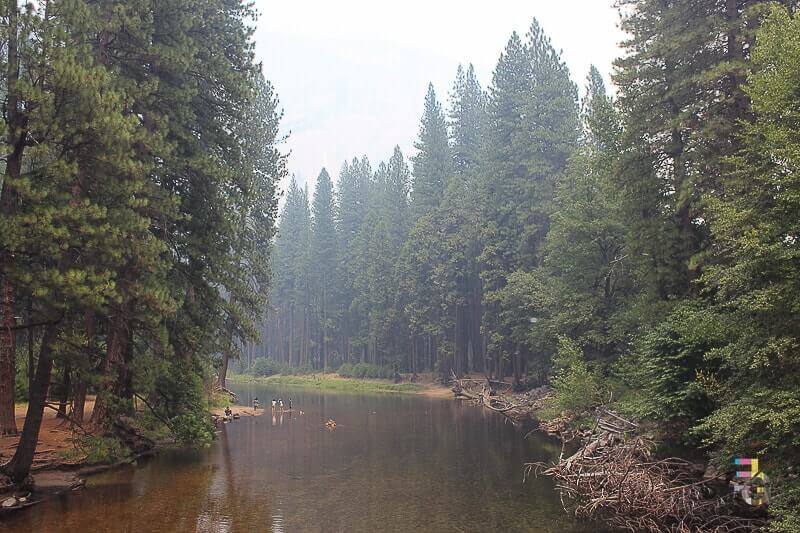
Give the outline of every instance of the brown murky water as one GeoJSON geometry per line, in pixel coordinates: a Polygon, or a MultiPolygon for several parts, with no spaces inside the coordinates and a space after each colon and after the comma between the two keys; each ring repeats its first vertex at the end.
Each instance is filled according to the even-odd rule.
{"type": "Polygon", "coordinates": [[[452,532],[577,531],[581,529],[566,518],[548,479],[522,480],[522,462],[556,456],[560,448],[537,433],[525,440],[499,415],[448,400],[405,395],[369,395],[319,392],[305,389],[278,389],[259,386],[238,386],[244,404],[257,395],[264,406],[273,396],[290,397],[303,414],[244,418],[226,426],[212,448],[201,452],[166,452],[139,465],[90,478],[86,489],[36,506],[0,524],[0,530],[35,532],[403,532],[415,531],[452,532]],[[338,422],[333,432],[323,426],[330,417],[338,422]]]}

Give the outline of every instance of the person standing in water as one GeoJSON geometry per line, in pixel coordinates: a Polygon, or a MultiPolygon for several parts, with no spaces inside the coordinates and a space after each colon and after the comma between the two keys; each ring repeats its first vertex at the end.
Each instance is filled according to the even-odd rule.
{"type": "Polygon", "coordinates": [[[288,400],[288,410],[291,411],[292,409],[292,402],[291,398],[289,399],[288,400]]]}
{"type": "Polygon", "coordinates": [[[257,410],[259,407],[259,401],[257,397],[256,396],[253,400],[253,406],[254,410],[257,410]]]}
{"type": "Polygon", "coordinates": [[[272,411],[275,411],[276,407],[276,400],[274,397],[271,401],[271,405],[272,411]]]}

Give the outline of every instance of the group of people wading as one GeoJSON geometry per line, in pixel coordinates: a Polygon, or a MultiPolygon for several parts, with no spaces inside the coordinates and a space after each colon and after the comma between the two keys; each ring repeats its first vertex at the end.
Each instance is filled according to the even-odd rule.
{"type": "Polygon", "coordinates": [[[281,412],[286,411],[292,411],[292,400],[288,398],[288,402],[285,404],[283,399],[279,398],[273,398],[271,403],[273,412],[277,411],[281,412]]]}

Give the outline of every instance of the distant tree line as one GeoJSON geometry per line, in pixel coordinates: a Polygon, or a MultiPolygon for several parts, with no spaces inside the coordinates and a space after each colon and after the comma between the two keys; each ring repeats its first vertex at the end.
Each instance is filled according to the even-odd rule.
{"type": "Polygon", "coordinates": [[[212,437],[205,396],[218,365],[245,339],[256,339],[256,323],[264,308],[269,272],[268,252],[277,212],[276,183],[285,175],[285,156],[278,151],[278,101],[253,57],[252,28],[255,13],[249,3],[238,0],[88,0],[21,2],[10,0],[0,4],[0,91],[3,123],[0,210],[0,432],[16,435],[15,400],[29,400],[19,446],[2,470],[18,482],[25,480],[31,465],[46,403],[57,405],[61,416],[111,435],[119,421],[136,416],[135,405],[149,409],[184,442],[204,443],[212,437]],[[90,420],[83,416],[87,394],[97,394],[90,420]]]}
{"type": "Polygon", "coordinates": [[[365,362],[415,372],[435,370],[445,377],[475,372],[528,385],[548,382],[555,373],[560,383],[591,383],[593,393],[586,406],[613,398],[620,410],[659,422],[664,432],[687,445],[705,449],[722,466],[734,455],[757,455],[783,490],[771,509],[787,532],[799,524],[800,489],[787,467],[800,461],[800,180],[800,22],[795,1],[734,0],[702,1],[619,0],[626,52],[614,65],[615,96],[608,93],[598,70],[592,67],[581,98],[560,55],[535,20],[524,38],[514,32],[499,59],[487,91],[481,88],[472,67],[459,68],[445,112],[432,87],[428,89],[411,174],[399,149],[375,170],[364,157],[344,164],[336,187],[323,169],[312,196],[292,181],[275,243],[270,307],[259,354],[296,366],[334,369],[340,364],[365,362]],[[567,375],[576,368],[592,379],[570,380],[567,375]]]}

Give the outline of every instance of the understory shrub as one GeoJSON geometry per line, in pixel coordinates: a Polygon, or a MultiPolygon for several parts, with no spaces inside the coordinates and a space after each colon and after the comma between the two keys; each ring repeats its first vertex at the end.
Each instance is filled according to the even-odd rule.
{"type": "Polygon", "coordinates": [[[263,358],[256,358],[251,366],[249,373],[255,376],[265,377],[277,374],[282,373],[282,365],[270,358],[263,358]]]}
{"type": "Polygon", "coordinates": [[[368,363],[358,363],[354,365],[346,363],[339,367],[338,374],[343,377],[362,379],[391,379],[394,375],[394,371],[389,366],[381,366],[368,363]]]}
{"type": "Polygon", "coordinates": [[[583,352],[576,342],[566,337],[560,337],[557,351],[554,361],[556,372],[552,382],[556,406],[562,409],[578,413],[584,412],[592,409],[602,401],[603,389],[600,377],[590,369],[583,356],[583,352]]]}
{"type": "Polygon", "coordinates": [[[171,426],[177,442],[179,445],[200,448],[209,447],[214,438],[214,430],[209,416],[205,412],[189,411],[174,417],[171,421],[171,426]]]}
{"type": "Polygon", "coordinates": [[[89,464],[111,464],[119,462],[130,457],[130,451],[120,440],[113,436],[95,435],[86,435],[80,439],[79,447],[86,455],[86,462],[89,464]]]}

